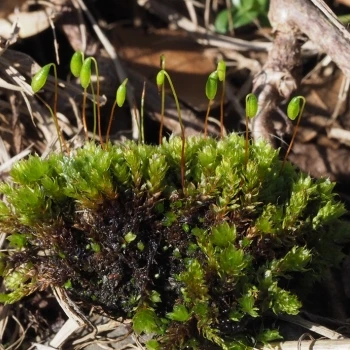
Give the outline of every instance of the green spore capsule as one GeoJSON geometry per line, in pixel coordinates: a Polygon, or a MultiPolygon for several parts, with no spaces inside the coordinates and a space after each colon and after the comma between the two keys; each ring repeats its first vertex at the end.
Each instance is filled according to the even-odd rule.
{"type": "Polygon", "coordinates": [[[82,52],[80,51],[78,51],[73,54],[73,55],[70,62],[70,69],[72,74],[73,74],[77,79],[80,75],[84,60],[84,56],[82,52]]]}
{"type": "Polygon", "coordinates": [[[287,109],[287,115],[291,120],[295,120],[298,117],[290,144],[285,155],[281,168],[280,173],[283,171],[285,163],[292,148],[299,126],[302,114],[305,107],[306,101],[304,97],[302,96],[295,96],[289,103],[287,109]]]}
{"type": "Polygon", "coordinates": [[[34,76],[32,79],[31,84],[32,89],[34,93],[36,93],[41,90],[46,83],[47,79],[50,69],[53,64],[51,63],[50,63],[41,68],[34,76]]]}
{"type": "Polygon", "coordinates": [[[162,71],[159,71],[156,77],[156,82],[159,89],[161,88],[164,83],[165,77],[164,70],[160,70],[162,71]]]}
{"type": "Polygon", "coordinates": [[[248,118],[252,118],[256,116],[258,109],[258,104],[257,97],[252,93],[251,93],[246,96],[246,115],[248,118]]]}
{"type": "Polygon", "coordinates": [[[300,104],[301,96],[297,96],[293,98],[292,98],[288,105],[287,110],[287,115],[289,119],[294,120],[296,119],[300,112],[300,104]]]}
{"type": "Polygon", "coordinates": [[[80,72],[80,80],[81,86],[85,89],[89,86],[91,79],[91,65],[92,59],[93,58],[89,57],[85,59],[82,65],[80,72]]]}
{"type": "Polygon", "coordinates": [[[206,84],[205,92],[208,99],[211,100],[215,99],[216,93],[217,93],[218,79],[218,73],[219,72],[215,71],[211,73],[208,78],[206,84]]]}
{"type": "Polygon", "coordinates": [[[226,72],[226,65],[224,61],[222,60],[220,60],[217,65],[218,78],[221,82],[225,80],[226,72]]]}
{"type": "Polygon", "coordinates": [[[128,80],[127,77],[119,87],[118,87],[116,95],[116,100],[118,107],[122,107],[125,101],[126,97],[126,90],[127,92],[126,85],[128,80]]]}

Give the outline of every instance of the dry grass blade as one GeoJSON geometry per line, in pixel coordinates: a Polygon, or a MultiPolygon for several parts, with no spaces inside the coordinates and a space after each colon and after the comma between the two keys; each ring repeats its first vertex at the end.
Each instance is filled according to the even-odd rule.
{"type": "Polygon", "coordinates": [[[31,347],[27,350],[37,349],[38,350],[56,350],[55,348],[45,345],[38,343],[33,343],[31,347]]]}
{"type": "MultiPolygon", "coordinates": [[[[83,52],[87,51],[86,50],[87,44],[87,31],[86,26],[83,20],[83,17],[82,10],[77,1],[78,0],[72,0],[72,3],[74,7],[77,11],[79,22],[79,28],[81,36],[81,41],[79,45],[79,50],[83,52]]],[[[78,51],[78,49],[75,49],[75,51],[78,51]]]]}
{"type": "Polygon", "coordinates": [[[54,42],[55,55],[57,64],[59,65],[60,64],[59,51],[58,49],[59,47],[57,39],[56,31],[53,19],[55,18],[56,14],[53,8],[51,12],[52,13],[48,13],[48,19],[50,26],[52,30],[54,42]]]}
{"type": "Polygon", "coordinates": [[[197,17],[193,2],[190,0],[184,0],[186,6],[190,17],[192,22],[193,22],[197,27],[198,23],[197,17]]]}
{"type": "Polygon", "coordinates": [[[4,80],[5,79],[0,78],[0,87],[6,89],[14,91],[23,91],[23,89],[17,85],[14,85],[9,83],[4,80]]]}
{"type": "Polygon", "coordinates": [[[86,316],[82,313],[78,307],[68,296],[66,292],[63,288],[53,287],[53,291],[56,298],[62,309],[66,314],[70,318],[61,329],[50,343],[50,346],[56,347],[60,347],[73,333],[85,326],[89,326],[93,329],[92,333],[94,338],[96,333],[96,329],[91,323],[86,316]]]}
{"type": "Polygon", "coordinates": [[[333,340],[344,339],[344,336],[342,334],[320,325],[309,321],[299,316],[283,315],[279,315],[279,319],[298,325],[322,336],[333,340]]]}
{"type": "Polygon", "coordinates": [[[339,115],[340,110],[341,108],[344,104],[348,96],[350,84],[350,77],[344,76],[343,76],[341,85],[338,96],[337,103],[331,116],[331,123],[333,124],[339,115]]]}
{"type": "MultiPolygon", "coordinates": [[[[112,331],[114,333],[119,333],[114,336],[113,334],[109,337],[97,336],[94,339],[91,334],[87,334],[87,335],[75,340],[72,343],[74,350],[79,350],[84,348],[89,345],[94,344],[98,345],[101,347],[111,348],[115,348],[117,345],[119,350],[120,349],[124,348],[122,342],[129,339],[132,333],[132,329],[126,329],[125,324],[124,324],[117,321],[111,320],[105,324],[97,326],[97,334],[105,332],[112,331]],[[120,342],[122,344],[115,345],[120,342]]],[[[129,341],[128,345],[131,343],[129,341]]]]}
{"type": "Polygon", "coordinates": [[[7,161],[0,165],[0,176],[4,171],[8,171],[13,165],[14,164],[21,159],[25,158],[25,157],[31,153],[31,149],[33,145],[32,143],[29,147],[18,154],[7,161]]]}
{"type": "Polygon", "coordinates": [[[82,327],[86,325],[89,325],[93,327],[88,320],[86,316],[82,313],[78,307],[68,296],[66,292],[63,288],[57,287],[53,287],[53,291],[56,298],[62,309],[70,319],[74,320],[80,327],[82,327]]]}
{"type": "Polygon", "coordinates": [[[12,26],[11,31],[9,37],[6,41],[6,42],[2,48],[0,48],[0,56],[8,47],[16,42],[19,35],[20,28],[18,25],[18,21],[16,20],[12,26]]]}
{"type": "Polygon", "coordinates": [[[144,348],[139,340],[139,337],[135,335],[134,334],[132,338],[134,339],[134,340],[137,346],[134,348],[140,350],[145,350],[145,348],[144,348]]]}
{"type": "Polygon", "coordinates": [[[340,142],[347,145],[350,145],[350,131],[339,128],[334,127],[329,130],[328,135],[329,138],[337,139],[340,142]]]}
{"type": "MultiPolygon", "coordinates": [[[[4,142],[3,138],[0,135],[0,164],[2,164],[9,161],[11,158],[4,142]]],[[[1,249],[1,245],[0,243],[0,247],[1,249]]]]}
{"type": "Polygon", "coordinates": [[[342,34],[343,36],[349,40],[350,40],[350,34],[348,31],[333,12],[323,0],[311,0],[311,1],[328,19],[342,34]]]}
{"type": "Polygon", "coordinates": [[[13,315],[12,316],[12,317],[19,327],[19,329],[20,337],[8,347],[7,346],[6,350],[18,349],[21,345],[22,343],[25,339],[26,333],[31,326],[31,324],[28,325],[26,329],[24,329],[24,328],[19,320],[13,315]]]}
{"type": "MultiPolygon", "coordinates": [[[[52,26],[53,20],[57,20],[63,14],[62,7],[68,0],[56,0],[55,2],[43,1],[36,1],[36,5],[41,5],[45,8],[34,11],[26,12],[24,6],[22,11],[14,13],[9,12],[5,14],[8,17],[0,18],[0,28],[2,37],[10,40],[13,36],[13,26],[18,23],[19,25],[16,35],[23,39],[33,36],[47,29],[50,25],[52,26]],[[50,12],[47,9],[49,8],[50,12]]],[[[15,0],[15,2],[25,2],[25,0],[15,0]]],[[[2,9],[1,7],[0,14],[2,9]]]]}
{"type": "Polygon", "coordinates": [[[34,123],[34,118],[30,102],[29,101],[27,95],[33,96],[33,92],[30,86],[26,82],[24,76],[18,72],[18,70],[13,67],[8,59],[3,56],[8,53],[9,49],[4,54],[0,56],[0,66],[4,67],[4,71],[11,80],[17,84],[15,85],[6,82],[5,80],[1,79],[0,84],[1,87],[14,91],[19,91],[21,94],[25,102],[33,123],[34,123]]]}
{"type": "MultiPolygon", "coordinates": [[[[24,91],[27,95],[32,96],[34,95],[32,90],[29,84],[25,82],[25,77],[21,74],[20,74],[18,70],[11,65],[10,61],[3,57],[5,56],[3,54],[0,58],[0,66],[2,66],[5,68],[4,71],[9,78],[14,82],[15,82],[17,86],[21,88],[21,91],[24,91]]],[[[9,51],[7,49],[6,53],[9,51]]]]}
{"type": "Polygon", "coordinates": [[[68,338],[78,330],[82,327],[74,320],[70,318],[64,323],[64,324],[55,336],[53,340],[50,342],[50,346],[54,348],[58,348],[64,343],[68,340],[68,338]]]}
{"type": "MultiPolygon", "coordinates": [[[[5,332],[8,321],[8,319],[10,312],[10,306],[8,305],[0,305],[0,343],[1,345],[4,336],[4,332],[5,332]]],[[[0,292],[4,292],[5,290],[5,289],[4,285],[1,285],[0,288],[0,292]]]]}
{"type": "Polygon", "coordinates": [[[268,345],[260,349],[262,350],[298,350],[296,349],[305,350],[348,350],[350,347],[350,339],[334,340],[329,340],[320,339],[316,340],[301,341],[300,344],[299,341],[290,341],[278,343],[271,343],[268,345]],[[298,348],[299,345],[301,346],[298,348]]]}

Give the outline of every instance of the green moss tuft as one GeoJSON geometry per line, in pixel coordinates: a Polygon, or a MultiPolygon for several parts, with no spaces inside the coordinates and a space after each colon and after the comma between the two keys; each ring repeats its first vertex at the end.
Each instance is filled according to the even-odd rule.
{"type": "Polygon", "coordinates": [[[0,255],[0,271],[8,291],[0,296],[0,302],[12,303],[35,291],[52,285],[65,287],[72,297],[99,307],[113,317],[131,317],[136,333],[151,333],[155,338],[146,345],[150,349],[180,349],[186,346],[194,348],[214,343],[221,349],[244,348],[254,337],[263,343],[280,337],[275,330],[260,330],[261,323],[268,312],[298,314],[301,304],[297,278],[320,279],[325,267],[336,266],[342,259],[342,242],[350,235],[349,225],[339,219],[345,211],[343,205],[335,200],[332,183],[327,180],[313,180],[287,163],[282,170],[278,152],[262,141],[250,145],[248,163],[245,162],[245,140],[239,136],[232,134],[218,141],[210,138],[191,137],[186,140],[184,188],[181,175],[182,138],[172,137],[158,147],[130,142],[104,148],[90,142],[70,156],[52,154],[46,161],[34,156],[16,164],[11,174],[15,185],[1,184],[0,189],[7,201],[0,203],[0,226],[7,236],[12,249],[0,255]]]}

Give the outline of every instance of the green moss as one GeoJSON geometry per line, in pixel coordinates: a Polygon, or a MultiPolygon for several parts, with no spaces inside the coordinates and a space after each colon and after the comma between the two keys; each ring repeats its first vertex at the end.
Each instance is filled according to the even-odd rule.
{"type": "Polygon", "coordinates": [[[53,285],[65,287],[72,297],[100,307],[112,317],[131,317],[136,333],[152,333],[155,339],[147,344],[148,349],[164,349],[199,348],[214,343],[221,349],[241,349],[252,344],[253,337],[263,343],[279,338],[278,332],[260,327],[267,312],[297,314],[301,306],[301,296],[298,291],[298,279],[319,280],[325,267],[338,265],[342,258],[342,242],[350,236],[349,225],[339,219],[345,211],[343,205],[335,200],[332,183],[327,180],[313,180],[287,163],[282,172],[278,152],[262,141],[252,144],[249,151],[249,161],[245,164],[244,138],[231,134],[219,141],[209,138],[191,137],[186,140],[185,157],[185,182],[182,188],[181,169],[181,138],[172,137],[159,147],[128,142],[105,148],[89,143],[71,155],[51,155],[46,161],[34,156],[15,164],[11,174],[15,185],[1,184],[0,189],[7,201],[0,203],[0,227],[7,234],[12,249],[0,255],[0,271],[8,291],[0,295],[1,302],[13,303],[36,290],[53,285]]]}

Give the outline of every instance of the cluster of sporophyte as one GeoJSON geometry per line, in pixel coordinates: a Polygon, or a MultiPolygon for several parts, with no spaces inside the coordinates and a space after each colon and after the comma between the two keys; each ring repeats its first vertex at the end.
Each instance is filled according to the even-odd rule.
{"type": "Polygon", "coordinates": [[[297,170],[287,161],[283,168],[277,152],[263,141],[250,144],[246,160],[245,138],[231,134],[219,140],[201,136],[187,138],[183,156],[182,137],[172,137],[155,146],[130,141],[116,145],[106,144],[102,146],[87,141],[84,147],[68,154],[53,154],[44,160],[37,156],[18,162],[11,171],[13,184],[1,184],[0,191],[7,200],[0,203],[0,228],[8,234],[9,249],[0,255],[0,271],[8,291],[0,296],[1,302],[12,303],[37,290],[42,290],[51,285],[64,287],[74,299],[96,306],[112,317],[132,318],[134,332],[152,334],[152,340],[147,342],[147,349],[203,349],[212,346],[222,349],[244,348],[279,338],[278,330],[266,328],[265,318],[275,314],[297,314],[301,307],[300,284],[322,278],[323,269],[339,264],[342,259],[342,242],[349,237],[349,225],[339,219],[345,211],[332,192],[334,185],[326,179],[314,180],[297,170]]]}

